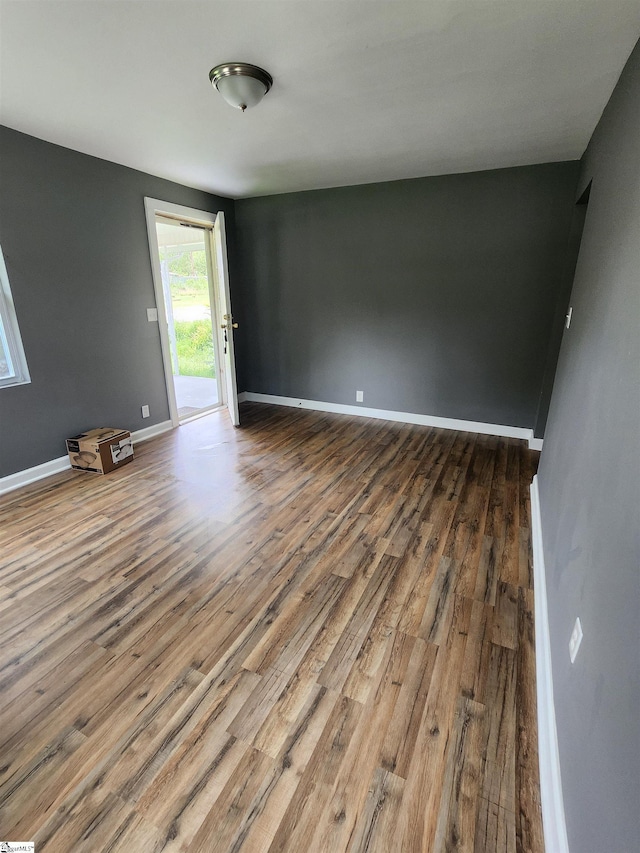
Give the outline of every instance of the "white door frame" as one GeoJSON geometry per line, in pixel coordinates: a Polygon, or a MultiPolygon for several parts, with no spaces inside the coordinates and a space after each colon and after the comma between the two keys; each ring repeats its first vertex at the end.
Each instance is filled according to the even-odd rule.
{"type": "MultiPolygon", "coordinates": [[[[194,224],[205,226],[211,242],[209,256],[213,259],[215,251],[212,241],[213,233],[212,229],[216,222],[217,214],[156,199],[145,197],[144,202],[153,279],[165,378],[171,423],[174,428],[180,424],[177,406],[168,332],[168,322],[166,313],[156,229],[156,214],[172,216],[194,224]]],[[[224,349],[220,324],[214,320],[217,313],[212,304],[212,327],[216,336],[217,353],[222,353],[224,349]]],[[[227,381],[224,375],[218,384],[221,395],[220,405],[228,406],[226,393],[227,381]]],[[[224,358],[218,357],[215,370],[223,374],[225,369],[224,358]]],[[[217,307],[222,304],[220,293],[215,293],[217,307]]],[[[215,286],[218,290],[217,279],[214,275],[215,286]]]]}

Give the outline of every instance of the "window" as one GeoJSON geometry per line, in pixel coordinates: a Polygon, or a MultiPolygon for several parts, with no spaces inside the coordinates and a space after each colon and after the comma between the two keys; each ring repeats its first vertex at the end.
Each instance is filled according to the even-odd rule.
{"type": "Polygon", "coordinates": [[[30,379],[15,312],[5,263],[1,248],[0,249],[0,388],[28,383],[30,379]]]}

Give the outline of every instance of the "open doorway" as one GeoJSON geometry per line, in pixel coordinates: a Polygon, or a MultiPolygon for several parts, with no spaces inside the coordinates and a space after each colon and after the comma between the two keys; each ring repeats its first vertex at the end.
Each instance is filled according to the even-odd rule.
{"type": "Polygon", "coordinates": [[[218,322],[208,235],[206,228],[156,214],[155,219],[165,311],[167,322],[172,372],[178,417],[181,421],[203,413],[218,406],[221,400],[219,361],[216,330],[218,322]]]}
{"type": "Polygon", "coordinates": [[[232,318],[229,287],[224,216],[222,212],[214,214],[146,198],[145,207],[164,368],[171,419],[174,426],[223,406],[227,406],[233,425],[239,424],[233,341],[233,330],[237,327],[232,318]]]}

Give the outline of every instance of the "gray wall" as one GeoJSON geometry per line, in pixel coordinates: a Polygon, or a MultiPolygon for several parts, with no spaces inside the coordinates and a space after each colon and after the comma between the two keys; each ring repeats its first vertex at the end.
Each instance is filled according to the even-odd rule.
{"type": "Polygon", "coordinates": [[[64,437],[96,424],[113,424],[134,430],[169,418],[157,326],[146,321],[146,308],[155,304],[142,199],[145,195],[208,210],[224,209],[227,215],[233,304],[241,330],[236,334],[239,389],[347,403],[355,402],[355,388],[365,390],[365,406],[531,427],[547,413],[544,380],[555,365],[554,338],[561,324],[567,250],[578,165],[565,163],[234,201],[213,196],[0,127],[0,233],[32,379],[31,385],[2,390],[0,398],[0,477],[62,455],[64,437]],[[234,210],[240,227],[241,254],[234,252],[234,210]],[[139,406],[149,403],[152,418],[142,421],[139,406]]]}
{"type": "Polygon", "coordinates": [[[584,156],[579,192],[593,179],[571,304],[574,310],[571,328],[564,335],[539,472],[539,477],[553,663],[555,701],[564,798],[570,847],[576,853],[629,853],[638,849],[640,830],[640,554],[638,543],[640,372],[640,50],[637,45],[584,156]],[[580,617],[585,635],[576,663],[569,663],[568,642],[576,616],[580,617]]]}
{"type": "Polygon", "coordinates": [[[556,309],[566,276],[565,262],[579,165],[575,163],[561,163],[239,200],[235,203],[241,286],[239,353],[241,386],[250,391],[354,404],[356,388],[364,391],[364,406],[534,428],[540,407],[546,416],[542,385],[554,326],[563,323],[556,309]]]}
{"type": "Polygon", "coordinates": [[[587,206],[586,201],[581,201],[574,206],[565,259],[557,297],[554,317],[551,327],[552,331],[550,337],[535,428],[535,436],[540,438],[544,436],[557,365],[574,278],[583,232],[587,206]]]}
{"type": "Polygon", "coordinates": [[[76,152],[0,127],[0,237],[32,381],[29,385],[0,390],[0,477],[65,455],[64,439],[86,428],[103,425],[139,429],[169,418],[158,325],[147,321],[145,308],[155,306],[143,198],[147,196],[210,211],[225,210],[231,242],[233,238],[233,202],[76,152]],[[142,421],[140,407],[144,402],[150,405],[151,417],[142,421]]]}

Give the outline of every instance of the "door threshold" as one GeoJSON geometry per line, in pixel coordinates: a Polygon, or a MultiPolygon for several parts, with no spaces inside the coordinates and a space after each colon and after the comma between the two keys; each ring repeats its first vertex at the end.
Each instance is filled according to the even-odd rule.
{"type": "Polygon", "coordinates": [[[209,407],[200,410],[195,413],[179,419],[178,426],[185,424],[226,408],[225,404],[219,403],[214,406],[209,407]]]}

